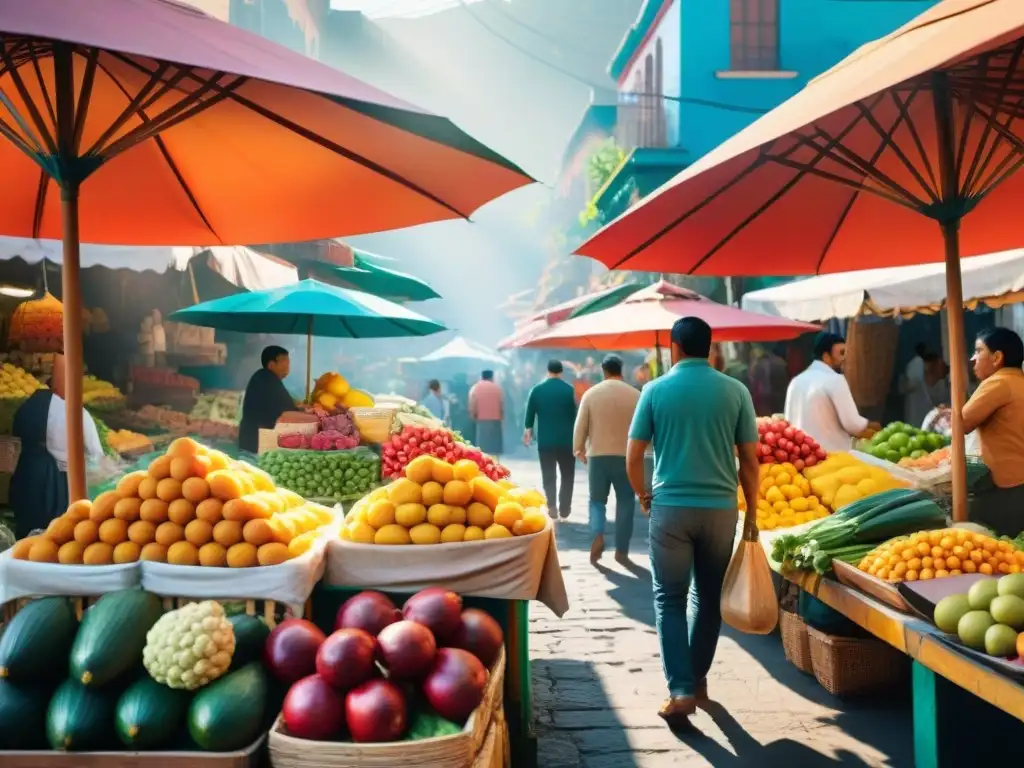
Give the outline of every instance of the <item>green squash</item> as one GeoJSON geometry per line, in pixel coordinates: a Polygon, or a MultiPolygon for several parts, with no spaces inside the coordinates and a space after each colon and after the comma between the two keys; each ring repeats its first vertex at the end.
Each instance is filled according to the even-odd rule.
{"type": "Polygon", "coordinates": [[[59,687],[50,701],[47,713],[46,727],[47,739],[52,749],[68,751],[94,751],[109,748],[116,740],[114,729],[114,707],[116,700],[110,692],[82,685],[75,680],[67,680],[59,687]]]}
{"type": "Polygon", "coordinates": [[[45,680],[57,680],[65,676],[67,671],[66,662],[78,628],[78,622],[71,601],[64,597],[46,597],[29,602],[9,621],[0,639],[0,679],[8,679],[17,683],[39,683],[45,680]]]}
{"type": "Polygon", "coordinates": [[[193,739],[203,750],[215,752],[228,752],[244,749],[256,740],[263,729],[268,691],[267,675],[261,664],[253,663],[223,677],[200,690],[193,699],[188,714],[189,731],[193,739]]]}
{"type": "Polygon", "coordinates": [[[47,709],[53,689],[53,685],[20,685],[7,680],[0,680],[0,750],[47,750],[46,723],[47,709]]]}
{"type": "Polygon", "coordinates": [[[72,678],[87,686],[102,687],[137,668],[141,660],[147,633],[163,613],[162,600],[157,596],[135,588],[106,594],[86,612],[73,644],[70,657],[70,673],[72,678]]]}
{"type": "Polygon", "coordinates": [[[270,629],[260,617],[244,614],[230,615],[229,620],[233,626],[235,641],[235,648],[232,658],[230,672],[239,669],[250,663],[261,660],[265,642],[270,633],[270,629]]]}
{"type": "Polygon", "coordinates": [[[124,745],[135,750],[153,749],[170,743],[184,722],[192,697],[190,692],[168,688],[145,674],[129,686],[117,701],[115,713],[115,725],[118,737],[124,745]]]}

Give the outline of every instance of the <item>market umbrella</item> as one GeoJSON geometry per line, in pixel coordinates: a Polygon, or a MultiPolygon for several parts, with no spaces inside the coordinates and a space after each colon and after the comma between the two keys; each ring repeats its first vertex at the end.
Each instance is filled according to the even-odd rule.
{"type": "Polygon", "coordinates": [[[397,270],[382,266],[372,255],[358,250],[353,250],[353,265],[349,267],[340,267],[323,264],[298,263],[300,270],[305,270],[312,276],[319,277],[332,283],[369,293],[396,301],[424,301],[440,297],[433,287],[419,278],[397,270]]]}
{"type": "MultiPolygon", "coordinates": [[[[1024,174],[1015,173],[1024,165],[1024,4],[1017,0],[943,0],[892,34],[866,45],[811,82],[803,90],[691,165],[651,196],[600,231],[577,251],[614,268],[711,275],[799,275],[945,261],[953,401],[958,406],[965,402],[967,368],[959,258],[1020,247],[1019,202],[1024,194],[1024,174]]],[[[962,416],[955,406],[952,421],[954,518],[966,518],[966,470],[962,416]]]]}
{"type": "Polygon", "coordinates": [[[543,333],[521,345],[528,348],[561,348],[607,350],[623,350],[667,346],[671,327],[677,319],[688,316],[699,317],[711,325],[714,340],[718,342],[767,342],[793,339],[805,333],[820,330],[818,326],[790,320],[776,316],[759,314],[720,304],[687,289],[662,281],[632,294],[619,303],[606,309],[573,318],[553,326],[543,333]]]}
{"type": "Polygon", "coordinates": [[[466,339],[459,335],[441,347],[422,357],[417,362],[426,364],[437,363],[477,363],[484,365],[503,367],[508,365],[507,360],[481,344],[466,339]]]}
{"type": "Polygon", "coordinates": [[[360,339],[428,336],[446,330],[445,326],[399,305],[374,295],[329,285],[313,279],[306,279],[294,285],[267,291],[243,293],[195,305],[173,313],[169,318],[183,323],[245,333],[306,335],[307,340],[306,395],[311,387],[312,341],[313,336],[360,339]]]}
{"type": "Polygon", "coordinates": [[[0,0],[0,137],[0,166],[5,170],[0,195],[0,235],[64,238],[65,349],[69,371],[67,394],[70,498],[84,497],[85,481],[81,418],[81,312],[78,242],[209,245],[304,240],[377,231],[468,215],[483,203],[531,181],[523,172],[442,119],[392,97],[337,70],[173,0],[31,0],[0,0]]]}

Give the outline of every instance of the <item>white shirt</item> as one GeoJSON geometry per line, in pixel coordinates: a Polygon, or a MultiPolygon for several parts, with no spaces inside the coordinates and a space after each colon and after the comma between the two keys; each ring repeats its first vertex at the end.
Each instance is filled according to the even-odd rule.
{"type": "Polygon", "coordinates": [[[942,403],[933,403],[929,389],[925,380],[925,362],[920,356],[916,356],[906,365],[903,383],[904,403],[904,420],[913,427],[920,427],[932,408],[942,403]]]}
{"type": "Polygon", "coordinates": [[[852,436],[863,432],[870,422],[860,415],[845,377],[821,361],[816,361],[790,382],[787,392],[785,406],[785,418],[790,424],[811,436],[828,452],[851,450],[852,436]]]}
{"type": "MultiPolygon", "coordinates": [[[[66,404],[62,398],[54,393],[49,405],[46,435],[46,444],[47,450],[56,461],[61,471],[66,471],[68,454],[67,443],[67,435],[66,404]]],[[[99,460],[103,458],[104,453],[95,423],[90,415],[83,408],[83,421],[85,452],[87,459],[99,460]]]]}

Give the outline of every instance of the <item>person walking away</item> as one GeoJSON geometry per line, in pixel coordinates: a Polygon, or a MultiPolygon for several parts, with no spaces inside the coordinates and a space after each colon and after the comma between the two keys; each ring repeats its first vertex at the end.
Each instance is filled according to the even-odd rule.
{"type": "Polygon", "coordinates": [[[449,404],[442,394],[440,380],[433,379],[428,382],[428,392],[421,404],[425,408],[437,419],[447,424],[450,419],[449,404]]]}
{"type": "Polygon", "coordinates": [[[296,411],[296,405],[283,382],[290,372],[290,357],[288,351],[278,346],[268,346],[261,353],[261,368],[250,377],[243,398],[238,443],[240,449],[253,453],[258,452],[259,429],[273,429],[284,414],[296,411]]]}
{"type": "MultiPolygon", "coordinates": [[[[45,529],[54,518],[64,514],[69,504],[67,469],[67,410],[64,398],[66,382],[65,358],[61,355],[55,355],[50,389],[37,390],[18,409],[13,420],[12,435],[21,440],[21,452],[10,484],[10,501],[14,510],[16,538],[21,539],[38,530],[45,529]]],[[[83,409],[82,413],[86,459],[91,462],[101,461],[104,454],[96,425],[90,414],[83,409]]]]}
{"type": "Polygon", "coordinates": [[[758,498],[759,472],[757,450],[758,435],[753,402],[745,385],[710,367],[711,327],[698,317],[683,317],[676,321],[671,332],[671,370],[642,390],[629,433],[627,468],[630,483],[650,517],[650,544],[656,623],[669,695],[658,714],[672,726],[682,725],[708,695],[707,681],[721,629],[720,598],[725,574],[732,554],[738,518],[737,499],[738,479],[747,500],[758,498]],[[651,494],[645,488],[644,453],[653,442],[655,462],[651,494]]]}
{"type": "Polygon", "coordinates": [[[792,379],[787,390],[784,410],[785,418],[792,426],[812,436],[828,452],[850,451],[854,438],[868,438],[880,429],[880,424],[870,421],[859,413],[847,380],[843,374],[846,356],[846,341],[838,334],[822,333],[817,336],[814,346],[814,360],[806,370],[792,379]]]}
{"type": "Polygon", "coordinates": [[[523,442],[528,446],[533,441],[535,428],[543,484],[551,519],[556,517],[556,499],[558,516],[563,520],[570,516],[575,474],[575,458],[573,450],[573,437],[576,415],[576,402],[573,387],[562,379],[564,368],[560,360],[552,360],[547,365],[548,376],[546,380],[532,388],[528,397],[523,436],[523,442]],[[562,483],[558,487],[559,476],[562,483]]]}
{"type": "Polygon", "coordinates": [[[936,406],[932,402],[926,380],[927,361],[929,354],[925,343],[918,343],[915,348],[915,355],[907,364],[900,382],[900,390],[904,397],[904,421],[913,427],[920,428],[928,414],[936,406]]]}
{"type": "Polygon", "coordinates": [[[494,457],[500,456],[503,452],[502,425],[504,410],[503,393],[501,388],[494,380],[494,371],[485,369],[481,374],[481,380],[474,385],[469,393],[469,414],[475,424],[475,442],[478,448],[494,457]]]}
{"type": "Polygon", "coordinates": [[[965,435],[977,430],[981,456],[990,473],[974,487],[974,498],[970,504],[969,519],[983,524],[995,530],[998,535],[1017,536],[1024,528],[1024,431],[1024,343],[1014,331],[999,326],[981,332],[976,339],[973,369],[981,383],[962,409],[965,435]]]}
{"type": "Polygon", "coordinates": [[[592,537],[591,563],[596,565],[605,548],[604,536],[610,490],[614,487],[616,500],[615,529],[616,561],[623,565],[629,565],[629,544],[633,530],[635,499],[626,470],[626,451],[629,429],[640,396],[638,391],[622,379],[622,359],[610,354],[601,364],[604,380],[586,392],[580,402],[574,428],[574,453],[588,467],[589,495],[589,524],[592,537]]]}

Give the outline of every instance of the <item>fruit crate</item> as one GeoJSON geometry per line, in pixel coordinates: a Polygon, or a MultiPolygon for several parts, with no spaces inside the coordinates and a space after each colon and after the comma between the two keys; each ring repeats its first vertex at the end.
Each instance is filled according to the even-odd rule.
{"type": "Polygon", "coordinates": [[[258,740],[245,749],[234,752],[171,751],[121,752],[0,751],[0,764],[7,768],[261,768],[265,763],[265,757],[267,736],[263,733],[258,740]]]}
{"type": "Polygon", "coordinates": [[[491,671],[481,704],[470,716],[463,731],[457,734],[420,740],[373,744],[366,743],[326,742],[298,739],[287,734],[282,718],[278,718],[269,735],[270,762],[273,768],[420,768],[495,768],[508,764],[507,728],[505,724],[503,699],[506,656],[503,648],[491,671]],[[500,751],[501,763],[496,763],[493,756],[500,751]]]}

